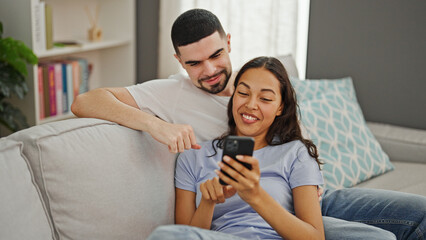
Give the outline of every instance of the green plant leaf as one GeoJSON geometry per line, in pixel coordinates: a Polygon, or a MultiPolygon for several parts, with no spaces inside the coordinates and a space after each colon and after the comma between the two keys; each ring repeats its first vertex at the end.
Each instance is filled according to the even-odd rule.
{"type": "Polygon", "coordinates": [[[25,78],[22,74],[18,72],[12,67],[9,64],[0,62],[0,95],[2,95],[6,97],[11,97],[12,93],[16,94],[21,100],[28,91],[28,88],[26,83],[25,78]]]}
{"type": "Polygon", "coordinates": [[[6,62],[16,69],[19,72],[25,76],[27,75],[27,71],[25,61],[19,56],[15,40],[9,37],[10,38],[1,39],[0,42],[0,52],[3,52],[0,56],[0,60],[6,62]]]}
{"type": "Polygon", "coordinates": [[[38,61],[37,57],[34,54],[31,49],[28,48],[22,41],[16,40],[10,37],[6,38],[0,40],[0,61],[8,63],[18,71],[25,76],[27,76],[27,69],[26,64],[36,64],[38,61]]]}
{"type": "Polygon", "coordinates": [[[10,37],[6,38],[3,38],[3,25],[0,21],[0,125],[4,125],[8,130],[15,131],[28,127],[28,124],[25,117],[20,110],[5,100],[14,94],[22,99],[28,91],[28,87],[26,82],[26,78],[28,74],[27,68],[27,64],[37,64],[38,60],[34,53],[22,41],[16,40],[10,37]]]}
{"type": "Polygon", "coordinates": [[[33,65],[38,63],[38,59],[31,49],[26,46],[22,41],[17,41],[16,43],[17,49],[19,56],[25,60],[27,62],[25,63],[31,64],[33,65]]]}
{"type": "Polygon", "coordinates": [[[28,127],[28,124],[26,118],[19,109],[15,107],[11,104],[9,102],[3,101],[1,102],[0,103],[0,110],[1,108],[0,115],[0,124],[4,126],[8,129],[14,132],[28,127]]]}
{"type": "Polygon", "coordinates": [[[25,95],[28,91],[27,85],[26,84],[24,85],[15,85],[14,87],[14,91],[19,98],[22,99],[23,99],[25,95]]]}

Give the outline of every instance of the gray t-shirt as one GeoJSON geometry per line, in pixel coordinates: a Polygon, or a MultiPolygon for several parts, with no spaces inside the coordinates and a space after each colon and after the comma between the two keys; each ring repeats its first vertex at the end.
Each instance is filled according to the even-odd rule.
{"type": "Polygon", "coordinates": [[[220,136],[228,130],[226,110],[230,97],[223,97],[208,93],[194,86],[189,77],[182,74],[177,74],[169,77],[169,79],[161,79],[153,80],[132,86],[126,87],[135,100],[139,108],[144,111],[160,118],[170,123],[184,124],[188,124],[193,127],[197,142],[201,142],[213,139],[220,136]]]}

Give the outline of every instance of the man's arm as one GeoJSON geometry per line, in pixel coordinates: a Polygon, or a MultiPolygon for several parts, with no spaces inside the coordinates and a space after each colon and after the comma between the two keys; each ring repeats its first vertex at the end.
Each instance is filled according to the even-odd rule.
{"type": "Polygon", "coordinates": [[[196,139],[191,126],[187,125],[168,123],[156,117],[142,111],[138,107],[135,100],[126,88],[99,88],[77,96],[74,101],[71,107],[71,111],[78,117],[97,118],[111,121],[130,128],[148,132],[153,138],[169,147],[169,151],[175,153],[184,151],[184,149],[199,148],[199,145],[196,144],[196,139]]]}

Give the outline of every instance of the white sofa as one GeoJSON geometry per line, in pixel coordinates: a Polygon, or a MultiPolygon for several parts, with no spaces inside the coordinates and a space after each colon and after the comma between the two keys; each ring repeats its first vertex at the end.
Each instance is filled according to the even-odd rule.
{"type": "MultiPolygon", "coordinates": [[[[23,130],[4,138],[0,139],[0,239],[136,239],[145,239],[156,226],[174,223],[174,175],[175,155],[169,153],[166,147],[156,142],[146,133],[137,131],[106,121],[94,119],[71,119],[38,126],[23,130]]],[[[409,129],[372,123],[369,126],[390,157],[396,169],[383,175],[360,184],[359,187],[383,188],[426,195],[426,181],[424,173],[426,172],[426,131],[409,129]]]]}

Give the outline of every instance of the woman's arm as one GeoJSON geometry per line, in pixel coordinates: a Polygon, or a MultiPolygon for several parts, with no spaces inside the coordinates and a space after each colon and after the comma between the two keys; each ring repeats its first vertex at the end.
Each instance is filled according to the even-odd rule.
{"type": "Polygon", "coordinates": [[[196,208],[195,200],[196,194],[193,192],[176,188],[175,218],[175,224],[183,224],[187,225],[194,226],[206,229],[210,229],[215,204],[212,202],[207,202],[202,199],[198,208],[196,208]]]}
{"type": "Polygon", "coordinates": [[[235,191],[234,191],[228,187],[223,187],[219,182],[218,177],[208,180],[200,185],[200,190],[202,193],[202,197],[199,205],[196,209],[196,193],[189,191],[176,188],[175,216],[175,220],[176,224],[182,224],[194,226],[206,229],[210,229],[213,216],[214,210],[216,203],[221,203],[225,202],[225,198],[227,198],[235,194],[235,191]]]}
{"type": "Polygon", "coordinates": [[[224,164],[219,164],[221,168],[237,181],[234,181],[223,174],[219,171],[216,172],[222,180],[234,187],[241,198],[245,201],[276,230],[279,235],[286,239],[324,239],[324,232],[322,222],[322,218],[318,198],[316,186],[301,186],[293,189],[293,198],[296,216],[290,213],[271,197],[259,184],[260,178],[260,172],[257,159],[249,156],[237,156],[238,160],[252,164],[252,170],[247,169],[243,165],[228,157],[224,157],[224,160],[236,170],[234,170],[224,164]]]}
{"type": "Polygon", "coordinates": [[[259,213],[277,232],[281,236],[286,239],[325,239],[320,206],[318,201],[317,188],[316,186],[302,186],[293,189],[293,197],[295,212],[296,216],[295,216],[286,210],[267,193],[262,188],[261,192],[263,192],[257,199],[250,203],[249,203],[255,211],[259,213]]]}
{"type": "Polygon", "coordinates": [[[182,224],[189,225],[194,214],[196,210],[196,202],[195,204],[196,195],[195,193],[190,191],[177,188],[175,188],[175,223],[178,224],[182,224]]]}

